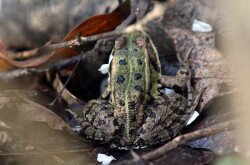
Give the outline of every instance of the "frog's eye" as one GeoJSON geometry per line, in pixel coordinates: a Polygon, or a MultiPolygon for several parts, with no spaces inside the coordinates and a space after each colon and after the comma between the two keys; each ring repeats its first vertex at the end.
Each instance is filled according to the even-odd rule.
{"type": "Polygon", "coordinates": [[[145,38],[144,38],[141,36],[137,36],[136,38],[136,42],[137,46],[142,47],[146,45],[145,38]]]}
{"type": "Polygon", "coordinates": [[[120,49],[121,49],[125,46],[127,41],[126,37],[122,36],[118,38],[117,38],[115,42],[115,48],[119,50],[120,49]]]}

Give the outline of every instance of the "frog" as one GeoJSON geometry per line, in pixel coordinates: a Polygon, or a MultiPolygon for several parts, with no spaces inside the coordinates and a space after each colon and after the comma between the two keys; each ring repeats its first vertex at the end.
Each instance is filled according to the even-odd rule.
{"type": "Polygon", "coordinates": [[[161,66],[156,48],[151,39],[144,31],[136,31],[134,32],[126,33],[117,38],[112,52],[113,58],[110,65],[109,74],[109,83],[107,88],[100,99],[90,100],[81,110],[81,114],[75,115],[83,131],[87,136],[90,139],[104,143],[109,143],[112,148],[123,149],[127,150],[132,149],[144,148],[150,146],[160,144],[178,135],[187,122],[194,110],[190,106],[187,98],[180,94],[174,93],[167,95],[163,92],[165,84],[161,82],[161,66]]]}

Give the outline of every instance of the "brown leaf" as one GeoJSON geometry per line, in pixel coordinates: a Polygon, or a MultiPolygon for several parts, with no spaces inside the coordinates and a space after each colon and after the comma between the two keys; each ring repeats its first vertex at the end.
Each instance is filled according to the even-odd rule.
{"type": "MultiPolygon", "coordinates": [[[[66,35],[66,37],[61,42],[68,41],[75,38],[80,35],[83,36],[88,36],[92,35],[106,32],[114,30],[130,13],[129,8],[129,1],[127,0],[127,1],[120,5],[117,9],[110,13],[106,14],[97,15],[89,18],[81,23],[77,26],[70,32],[66,35]]],[[[76,47],[68,48],[62,48],[55,51],[55,52],[51,54],[47,53],[51,50],[45,50],[41,47],[24,53],[28,53],[32,54],[30,56],[40,55],[39,56],[39,57],[22,61],[16,61],[7,56],[7,53],[3,54],[0,54],[1,55],[0,64],[3,64],[4,67],[0,68],[0,71],[5,71],[10,69],[14,67],[14,66],[19,67],[32,67],[40,65],[48,61],[49,60],[51,64],[52,62],[57,60],[69,58],[76,55],[79,55],[80,51],[76,47]]]]}
{"type": "Polygon", "coordinates": [[[157,160],[153,161],[154,164],[165,164],[167,161],[169,165],[182,164],[190,165],[195,164],[207,164],[211,162],[214,158],[214,156],[213,152],[206,149],[198,148],[192,148],[188,146],[183,145],[167,153],[164,157],[160,158],[157,160]]]}
{"type": "Polygon", "coordinates": [[[53,80],[50,80],[54,88],[59,94],[62,90],[61,96],[67,103],[69,105],[76,104],[81,102],[81,100],[75,96],[66,88],[64,88],[64,85],[60,78],[60,76],[58,74],[57,72],[53,80]]]}
{"type": "Polygon", "coordinates": [[[17,113],[18,117],[22,120],[29,121],[34,121],[43,122],[47,123],[50,128],[61,130],[65,129],[72,133],[71,129],[68,127],[66,123],[55,114],[53,112],[42,106],[26,99],[18,98],[12,97],[14,98],[8,97],[0,97],[0,105],[4,106],[7,104],[13,105],[11,104],[17,105],[18,108],[17,113]]]}
{"type": "Polygon", "coordinates": [[[11,63],[9,62],[7,62],[9,61],[3,58],[3,57],[7,56],[7,53],[3,43],[0,38],[0,71],[6,71],[12,68],[13,67],[11,63]]]}
{"type": "Polygon", "coordinates": [[[0,154],[1,160],[5,160],[4,158],[8,159],[8,156],[12,155],[13,156],[19,155],[19,157],[13,160],[18,161],[18,162],[26,158],[27,155],[33,155],[37,159],[42,160],[45,158],[52,162],[59,158],[66,162],[69,160],[74,160],[77,162],[87,161],[91,161],[87,153],[95,148],[89,142],[79,138],[69,127],[67,124],[56,115],[48,109],[34,102],[22,97],[18,96],[10,96],[10,93],[6,94],[2,93],[4,94],[0,94],[0,123],[1,121],[0,130],[0,150],[1,150],[0,154]],[[61,153],[62,154],[67,156],[66,160],[64,157],[60,157],[61,153]]]}
{"type": "Polygon", "coordinates": [[[234,88],[234,80],[226,58],[217,50],[213,47],[209,40],[210,39],[210,35],[206,38],[205,36],[201,37],[200,33],[196,33],[181,29],[175,28],[167,31],[170,37],[173,38],[177,52],[179,52],[184,59],[187,54],[190,61],[188,61],[192,72],[192,78],[193,86],[196,91],[200,91],[204,90],[202,95],[198,106],[200,110],[210,101],[214,98],[219,96],[223,96],[230,93],[237,91],[234,88]]]}
{"type": "MultiPolygon", "coordinates": [[[[129,1],[127,0],[117,8],[117,9],[112,12],[108,14],[104,14],[91,17],[78,25],[70,32],[64,37],[63,41],[68,41],[73,39],[80,35],[81,36],[88,36],[101,33],[108,32],[114,30],[117,26],[121,24],[123,20],[125,20],[129,14],[129,1]]],[[[79,55],[80,51],[74,48],[63,48],[56,50],[53,55],[53,59],[66,58],[73,57],[71,56],[79,55]]]]}
{"type": "MultiPolygon", "coordinates": [[[[237,105],[230,104],[232,98],[231,94],[229,97],[221,97],[219,98],[212,104],[209,107],[205,112],[203,111],[202,113],[196,121],[184,129],[184,133],[190,132],[210,127],[216,126],[220,124],[231,120],[237,118],[237,116],[234,110],[237,109],[237,105]]],[[[211,150],[215,153],[219,155],[223,155],[237,152],[236,148],[237,146],[236,140],[237,138],[237,132],[234,128],[230,130],[226,130],[223,132],[210,136],[199,139],[193,141],[188,143],[191,147],[201,148],[205,148],[211,150]]]]}

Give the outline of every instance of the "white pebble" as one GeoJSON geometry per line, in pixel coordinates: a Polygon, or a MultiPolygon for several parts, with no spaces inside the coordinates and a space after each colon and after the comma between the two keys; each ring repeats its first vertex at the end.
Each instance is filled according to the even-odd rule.
{"type": "Polygon", "coordinates": [[[72,130],[78,133],[83,129],[79,126],[76,126],[72,128],[72,130]]]}
{"type": "Polygon", "coordinates": [[[99,71],[103,74],[104,74],[108,73],[112,59],[113,59],[113,53],[112,51],[109,57],[109,61],[108,64],[104,64],[97,70],[99,71]]]}
{"type": "Polygon", "coordinates": [[[116,160],[113,156],[109,156],[104,154],[100,154],[100,152],[97,157],[97,161],[102,163],[102,165],[109,165],[110,164],[112,160],[116,160]]]}
{"type": "Polygon", "coordinates": [[[200,114],[196,111],[194,111],[194,112],[190,118],[189,119],[186,125],[186,126],[192,123],[199,115],[200,114]]]}
{"type": "Polygon", "coordinates": [[[195,19],[194,20],[192,26],[192,31],[199,32],[211,32],[212,30],[212,26],[210,24],[200,21],[199,21],[195,19]]]}
{"type": "Polygon", "coordinates": [[[175,93],[176,92],[172,89],[168,88],[164,88],[165,95],[166,93],[167,95],[175,93]]]}
{"type": "Polygon", "coordinates": [[[109,64],[104,64],[97,70],[99,71],[103,74],[104,74],[108,73],[109,69],[109,64]]]}

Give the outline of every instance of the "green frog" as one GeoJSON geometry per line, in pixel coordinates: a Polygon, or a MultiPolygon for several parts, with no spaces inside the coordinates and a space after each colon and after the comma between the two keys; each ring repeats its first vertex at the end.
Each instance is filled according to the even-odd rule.
{"type": "Polygon", "coordinates": [[[152,41],[146,33],[138,31],[123,35],[117,38],[113,51],[113,58],[111,63],[111,67],[109,71],[109,84],[106,91],[101,99],[93,100],[89,101],[83,109],[82,114],[78,119],[83,130],[88,138],[106,143],[110,143],[111,147],[121,149],[141,148],[162,143],[177,135],[184,126],[192,113],[193,109],[188,107],[188,102],[186,98],[179,94],[175,93],[168,95],[164,94],[161,79],[161,67],[156,49],[152,41]]]}

